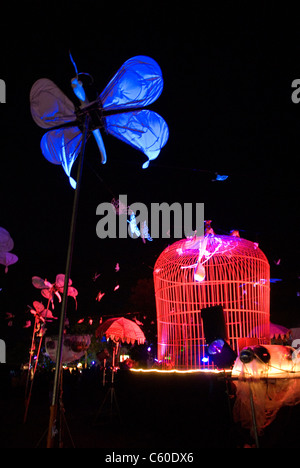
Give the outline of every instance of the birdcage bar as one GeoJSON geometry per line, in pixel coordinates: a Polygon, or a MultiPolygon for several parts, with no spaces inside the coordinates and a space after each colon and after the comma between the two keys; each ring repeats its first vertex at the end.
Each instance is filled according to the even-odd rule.
{"type": "Polygon", "coordinates": [[[203,362],[207,346],[200,309],[222,304],[224,313],[228,342],[237,353],[244,339],[251,339],[260,344],[269,344],[269,264],[265,256],[255,243],[240,238],[229,236],[210,236],[202,262],[205,272],[205,278],[200,282],[195,280],[194,275],[203,238],[186,239],[176,242],[165,249],[158,258],[154,268],[154,283],[156,300],[158,335],[158,359],[167,365],[189,369],[206,367],[211,365],[203,362]]]}

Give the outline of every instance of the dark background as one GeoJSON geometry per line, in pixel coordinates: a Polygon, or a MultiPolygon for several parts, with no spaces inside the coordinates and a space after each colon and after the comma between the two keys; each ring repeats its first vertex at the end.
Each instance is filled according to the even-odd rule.
{"type": "Polygon", "coordinates": [[[91,100],[100,93],[124,61],[135,55],[147,55],[159,62],[164,78],[164,91],[152,108],[165,118],[170,130],[169,140],[159,156],[145,171],[141,167],[145,159],[142,153],[108,135],[103,134],[108,160],[106,166],[101,166],[98,151],[92,139],[87,144],[71,277],[79,293],[77,311],[71,298],[69,319],[74,323],[81,317],[99,318],[129,310],[128,304],[139,279],[151,279],[153,266],[160,253],[173,239],[156,239],[145,244],[139,239],[99,239],[96,235],[96,209],[99,203],[126,193],[129,204],[138,201],[150,206],[152,201],[205,203],[205,219],[210,219],[216,234],[227,234],[232,229],[239,229],[241,237],[258,243],[270,262],[271,277],[282,280],[271,284],[271,321],[289,327],[299,327],[299,233],[299,154],[300,106],[291,102],[292,81],[300,77],[300,39],[296,11],[284,6],[277,10],[264,2],[207,6],[194,2],[167,2],[118,4],[90,1],[89,2],[27,2],[23,6],[9,5],[2,19],[0,69],[0,78],[6,81],[6,104],[0,104],[0,225],[9,231],[15,243],[13,251],[20,260],[5,273],[0,267],[0,337],[9,343],[8,360],[12,344],[28,342],[32,330],[23,328],[30,316],[27,305],[42,298],[30,280],[35,274],[54,283],[56,274],[64,273],[73,198],[74,193],[62,168],[46,162],[40,150],[40,141],[44,132],[32,121],[29,104],[29,91],[35,81],[43,76],[53,80],[70,99],[74,99],[70,83],[75,71],[69,59],[69,49],[80,71],[90,73],[94,79],[93,85],[86,88],[91,100]],[[225,182],[213,181],[216,172],[230,176],[225,182]],[[6,312],[15,314],[12,327],[7,327],[6,312]],[[99,290],[107,293],[100,302],[94,301],[99,290]],[[114,284],[120,284],[119,291],[113,292],[114,284]],[[114,269],[117,262],[121,265],[118,274],[114,269]],[[102,275],[93,282],[96,271],[102,275]]]}

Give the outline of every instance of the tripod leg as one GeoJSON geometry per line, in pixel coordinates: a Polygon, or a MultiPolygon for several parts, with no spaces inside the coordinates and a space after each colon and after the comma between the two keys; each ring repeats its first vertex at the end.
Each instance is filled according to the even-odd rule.
{"type": "Polygon", "coordinates": [[[249,381],[250,404],[251,408],[252,419],[253,429],[256,446],[256,448],[259,448],[259,442],[257,428],[256,420],[256,416],[253,398],[252,387],[251,389],[251,384],[249,381]]]}
{"type": "Polygon", "coordinates": [[[62,427],[60,438],[60,447],[63,447],[64,443],[64,433],[63,428],[65,428],[69,437],[70,440],[73,448],[75,448],[75,444],[71,434],[71,432],[66,419],[65,412],[64,408],[61,408],[61,421],[60,423],[62,427]]]}
{"type": "Polygon", "coordinates": [[[96,424],[96,422],[103,411],[104,408],[107,401],[110,396],[111,398],[111,387],[110,387],[107,392],[96,415],[94,423],[95,422],[96,424]]]}
{"type": "Polygon", "coordinates": [[[113,401],[115,405],[117,411],[116,411],[119,418],[119,421],[122,422],[121,414],[120,411],[117,399],[116,394],[114,387],[112,389],[112,404],[111,409],[113,405],[113,401]]]}
{"type": "Polygon", "coordinates": [[[48,428],[47,428],[42,435],[36,445],[35,448],[39,448],[40,445],[42,441],[47,434],[48,430],[48,428]]]}
{"type": "Polygon", "coordinates": [[[120,422],[122,422],[120,411],[116,395],[114,386],[110,386],[106,394],[96,415],[94,422],[94,424],[96,424],[101,415],[105,414],[109,416],[110,421],[112,422],[113,416],[116,415],[118,416],[120,422]]]}

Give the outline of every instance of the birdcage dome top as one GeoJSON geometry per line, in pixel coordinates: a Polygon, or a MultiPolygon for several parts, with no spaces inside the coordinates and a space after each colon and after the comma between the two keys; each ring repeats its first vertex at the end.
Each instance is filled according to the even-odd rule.
{"type": "MultiPolygon", "coordinates": [[[[166,364],[189,369],[210,366],[203,361],[206,356],[206,338],[204,334],[202,311],[215,307],[221,307],[224,315],[226,330],[222,332],[228,339],[232,348],[237,352],[243,344],[242,339],[254,339],[257,344],[269,343],[270,264],[258,244],[234,235],[218,235],[206,232],[205,236],[182,239],[168,246],[159,256],[154,267],[154,282],[157,312],[158,334],[158,358],[166,364]]],[[[217,329],[215,333],[221,333],[217,329]]]]}
{"type": "Polygon", "coordinates": [[[208,235],[182,239],[168,246],[160,255],[157,260],[154,269],[154,274],[159,274],[161,268],[169,266],[176,264],[180,268],[197,263],[199,256],[202,256],[203,262],[208,262],[212,256],[215,262],[222,259],[222,262],[230,263],[235,261],[237,257],[247,257],[268,262],[267,258],[258,245],[258,244],[235,235],[208,235]]]}

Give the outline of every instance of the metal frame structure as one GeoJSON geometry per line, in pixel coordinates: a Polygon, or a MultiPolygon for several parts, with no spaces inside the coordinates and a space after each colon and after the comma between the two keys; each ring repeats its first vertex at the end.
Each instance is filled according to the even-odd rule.
{"type": "Polygon", "coordinates": [[[207,345],[204,333],[201,309],[218,305],[223,306],[228,344],[238,353],[245,345],[260,344],[269,344],[270,304],[270,267],[266,257],[257,244],[235,236],[208,235],[191,239],[180,240],[169,246],[161,253],[154,266],[154,283],[157,313],[158,339],[158,359],[166,367],[182,369],[191,369],[211,367],[211,363],[207,359],[207,345]],[[199,278],[195,274],[200,264],[203,275],[199,278]]]}

